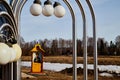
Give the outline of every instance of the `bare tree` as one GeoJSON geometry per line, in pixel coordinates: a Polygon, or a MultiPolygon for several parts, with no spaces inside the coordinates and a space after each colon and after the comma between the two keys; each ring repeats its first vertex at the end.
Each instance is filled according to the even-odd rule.
{"type": "Polygon", "coordinates": [[[52,55],[55,55],[59,54],[58,51],[58,40],[56,39],[52,41],[51,51],[52,55]]]}

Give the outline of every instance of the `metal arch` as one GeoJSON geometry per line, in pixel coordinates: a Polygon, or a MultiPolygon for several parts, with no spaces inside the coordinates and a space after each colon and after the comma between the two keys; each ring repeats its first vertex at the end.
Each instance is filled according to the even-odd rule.
{"type": "MultiPolygon", "coordinates": [[[[18,24],[18,21],[19,21],[20,15],[21,14],[21,11],[26,1],[28,0],[17,0],[16,2],[15,0],[11,0],[10,5],[11,5],[11,8],[10,8],[10,6],[6,3],[6,1],[0,1],[1,4],[3,4],[8,11],[8,12],[12,18],[11,19],[13,19],[12,21],[15,25],[14,25],[15,31],[16,31],[18,37],[20,31],[19,31],[19,24],[18,24]],[[14,10],[13,7],[14,7],[14,10]],[[12,8],[12,9],[11,9],[12,8]],[[14,15],[13,14],[14,14],[14,15]],[[15,17],[14,17],[15,16],[15,17]]],[[[19,39],[18,40],[19,40],[19,39]]]]}
{"type": "Polygon", "coordinates": [[[15,0],[10,0],[10,6],[13,7],[15,0]]]}
{"type": "Polygon", "coordinates": [[[10,23],[14,28],[16,35],[17,38],[18,32],[15,19],[11,8],[10,7],[6,2],[7,1],[0,1],[0,4],[3,4],[7,10],[7,11],[8,12],[4,11],[0,12],[1,15],[3,12],[5,13],[6,16],[7,14],[7,17],[6,17],[9,21],[10,23]]]}
{"type": "Polygon", "coordinates": [[[15,24],[14,26],[13,21],[11,17],[7,12],[3,11],[1,13],[0,11],[0,16],[3,17],[5,17],[9,22],[11,26],[12,24],[13,28],[13,29],[17,37],[17,32],[16,34],[17,30],[15,28],[15,24]]]}
{"type": "Polygon", "coordinates": [[[15,7],[16,1],[18,0],[10,0],[10,4],[13,10],[13,7],[15,7]]]}
{"type": "Polygon", "coordinates": [[[16,5],[17,7],[15,11],[15,15],[17,23],[16,21],[16,23],[19,28],[18,20],[19,22],[20,18],[20,17],[22,9],[27,0],[21,0],[23,1],[19,2],[20,3],[16,5]]]}
{"type": "Polygon", "coordinates": [[[14,22],[15,26],[16,26],[15,20],[12,9],[11,8],[6,2],[7,1],[0,1],[0,4],[3,4],[12,18],[14,22]]]}
{"type": "Polygon", "coordinates": [[[17,1],[12,0],[11,2],[12,8],[15,18],[17,26],[18,26],[18,23],[19,19],[18,18],[20,15],[22,8],[27,0],[15,0],[17,1]]]}
{"type": "Polygon", "coordinates": [[[86,18],[84,10],[80,2],[80,0],[75,0],[78,5],[81,12],[82,17],[83,21],[83,40],[84,54],[84,80],[88,80],[87,77],[88,77],[87,74],[88,74],[87,67],[87,32],[86,28],[87,30],[86,25],[86,18]]]}
{"type": "MultiPolygon", "coordinates": [[[[16,19],[17,8],[18,10],[19,7],[19,3],[20,5],[21,0],[15,0],[17,1],[16,4],[15,3],[14,1],[14,3],[15,5],[13,6],[13,12],[16,19]]],[[[22,0],[22,1],[23,1],[24,0],[22,0]]]]}
{"type": "MultiPolygon", "coordinates": [[[[12,2],[11,3],[16,5],[12,6],[14,5],[11,6],[14,7],[14,14],[16,22],[18,34],[18,39],[17,37],[18,43],[19,45],[20,41],[20,28],[19,30],[20,26],[20,17],[22,9],[24,5],[27,0],[17,0],[19,1],[15,4],[16,3],[12,0],[12,2]]],[[[20,69],[20,65],[21,61],[19,60],[15,63],[13,63],[13,68],[14,68],[13,72],[16,76],[13,77],[14,80],[20,80],[21,79],[20,75],[21,77],[20,71],[21,73],[20,69]]]]}
{"type": "Polygon", "coordinates": [[[16,39],[15,33],[12,26],[7,23],[6,23],[2,24],[2,26],[0,28],[0,32],[4,27],[8,27],[13,31],[11,32],[15,35],[13,35],[15,38],[16,39]]]}
{"type": "Polygon", "coordinates": [[[13,0],[14,2],[12,7],[13,13],[16,13],[16,7],[17,9],[19,2],[22,0],[13,0]]]}
{"type": "Polygon", "coordinates": [[[14,13],[16,21],[17,28],[18,32],[18,40],[17,38],[18,41],[18,45],[20,42],[20,18],[22,9],[27,0],[23,0],[21,1],[19,0],[18,4],[16,4],[16,7],[14,13]]]}
{"type": "MultiPolygon", "coordinates": [[[[14,14],[13,16],[13,12],[10,5],[4,0],[0,0],[0,4],[2,4],[6,10],[7,11],[2,11],[0,12],[0,16],[5,17],[5,19],[9,22],[7,23],[3,23],[2,26],[0,26],[1,29],[5,27],[3,26],[6,26],[10,28],[15,39],[16,38],[17,40],[18,36],[18,33],[16,24],[14,14]]],[[[7,79],[12,80],[13,80],[13,63],[12,63],[8,65],[7,65],[5,69],[8,70],[9,70],[9,76],[7,73],[8,77],[5,78],[5,79],[9,80],[7,79]]],[[[4,75],[4,77],[5,77],[5,76],[4,75]]],[[[4,79],[4,78],[3,78],[3,79],[4,79]]]]}
{"type": "Polygon", "coordinates": [[[97,45],[96,32],[96,23],[94,11],[91,4],[89,0],[86,0],[87,3],[90,10],[91,16],[92,16],[92,20],[93,24],[92,22],[93,26],[93,38],[94,52],[94,80],[98,80],[98,69],[97,64],[98,66],[97,55],[97,45]]]}
{"type": "Polygon", "coordinates": [[[6,18],[10,23],[11,26],[12,24],[15,34],[16,38],[17,36],[17,31],[14,24],[13,25],[13,21],[11,17],[8,13],[3,11],[4,12],[0,12],[0,16],[2,16],[6,18]]]}
{"type": "Polygon", "coordinates": [[[73,32],[72,30],[73,34],[73,39],[72,37],[73,41],[73,80],[77,80],[77,48],[76,35],[76,28],[75,19],[75,15],[73,9],[71,5],[68,1],[69,0],[63,0],[65,4],[66,4],[70,11],[72,19],[72,26],[73,30],[72,28],[73,32]]]}
{"type": "Polygon", "coordinates": [[[14,2],[12,8],[13,12],[15,9],[16,5],[18,1],[19,0],[13,0],[14,2]]]}

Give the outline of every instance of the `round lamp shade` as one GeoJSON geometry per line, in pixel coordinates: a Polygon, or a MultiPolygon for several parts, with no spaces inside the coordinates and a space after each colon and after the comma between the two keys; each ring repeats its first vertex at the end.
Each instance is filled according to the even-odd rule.
{"type": "Polygon", "coordinates": [[[59,5],[55,7],[54,11],[54,15],[59,18],[63,17],[64,16],[66,12],[64,7],[60,5],[59,5]]]}
{"type": "Polygon", "coordinates": [[[11,57],[9,62],[13,62],[14,61],[16,57],[16,53],[14,49],[13,48],[9,48],[9,52],[11,53],[11,57]]]}
{"type": "Polygon", "coordinates": [[[15,49],[16,57],[14,61],[16,61],[20,59],[22,54],[22,51],[19,45],[18,44],[14,44],[13,47],[14,51],[15,49]]]}
{"type": "Polygon", "coordinates": [[[40,4],[35,4],[35,3],[31,5],[30,10],[31,14],[34,16],[39,16],[42,12],[42,8],[40,4]]]}
{"type": "Polygon", "coordinates": [[[0,43],[0,64],[5,65],[3,64],[7,64],[10,60],[11,54],[9,52],[9,46],[8,45],[4,43],[0,43]]]}
{"type": "Polygon", "coordinates": [[[52,5],[48,4],[46,6],[45,4],[42,10],[43,15],[45,16],[49,16],[53,15],[54,11],[54,9],[52,5]]]}

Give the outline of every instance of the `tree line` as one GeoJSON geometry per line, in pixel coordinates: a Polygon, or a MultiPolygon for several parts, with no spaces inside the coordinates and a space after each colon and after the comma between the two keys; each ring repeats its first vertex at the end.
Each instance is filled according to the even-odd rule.
{"type": "MultiPolygon", "coordinates": [[[[31,55],[30,52],[32,48],[33,48],[35,44],[39,43],[45,51],[45,56],[52,56],[67,55],[72,55],[73,52],[72,47],[72,40],[66,40],[61,38],[59,39],[47,40],[49,39],[40,40],[36,41],[36,40],[29,42],[24,42],[24,40],[22,37],[21,43],[22,53],[23,53],[22,55],[26,56],[31,55]]],[[[98,55],[120,55],[120,36],[117,36],[114,42],[112,41],[108,42],[104,40],[106,39],[102,38],[98,38],[97,43],[97,47],[98,55]]],[[[88,56],[93,56],[93,38],[91,37],[89,37],[87,41],[87,50],[88,56]]],[[[83,40],[78,39],[77,42],[77,55],[79,56],[83,56],[83,40]]]]}

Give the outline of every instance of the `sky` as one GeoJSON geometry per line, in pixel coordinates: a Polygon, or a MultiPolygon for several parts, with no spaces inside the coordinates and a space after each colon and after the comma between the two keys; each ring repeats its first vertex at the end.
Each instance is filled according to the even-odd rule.
{"type": "MultiPolygon", "coordinates": [[[[69,9],[68,8],[62,0],[50,0],[54,2],[55,1],[59,1],[66,10],[66,13],[64,17],[60,18],[58,18],[53,15],[49,17],[47,17],[42,14],[36,17],[36,16],[31,15],[30,11],[30,7],[33,3],[33,0],[28,0],[24,6],[22,10],[21,17],[21,24],[20,22],[21,28],[21,35],[24,39],[27,42],[34,41],[32,40],[37,40],[42,39],[40,40],[49,39],[57,39],[61,38],[66,39],[72,39],[72,20],[69,9]]],[[[120,0],[90,0],[92,4],[96,18],[96,28],[97,34],[96,32],[97,38],[103,38],[107,41],[115,41],[115,39],[119,34],[120,36],[120,9],[119,11],[120,5],[120,0]]],[[[69,0],[73,8],[76,18],[77,37],[77,38],[82,40],[83,38],[83,25],[81,13],[75,1],[76,0],[69,0]]],[[[85,0],[80,0],[84,9],[86,15],[87,25],[87,35],[88,37],[92,37],[93,34],[92,21],[91,15],[87,4],[85,0]]],[[[43,5],[45,0],[41,0],[42,2],[42,7],[43,5]]]]}

